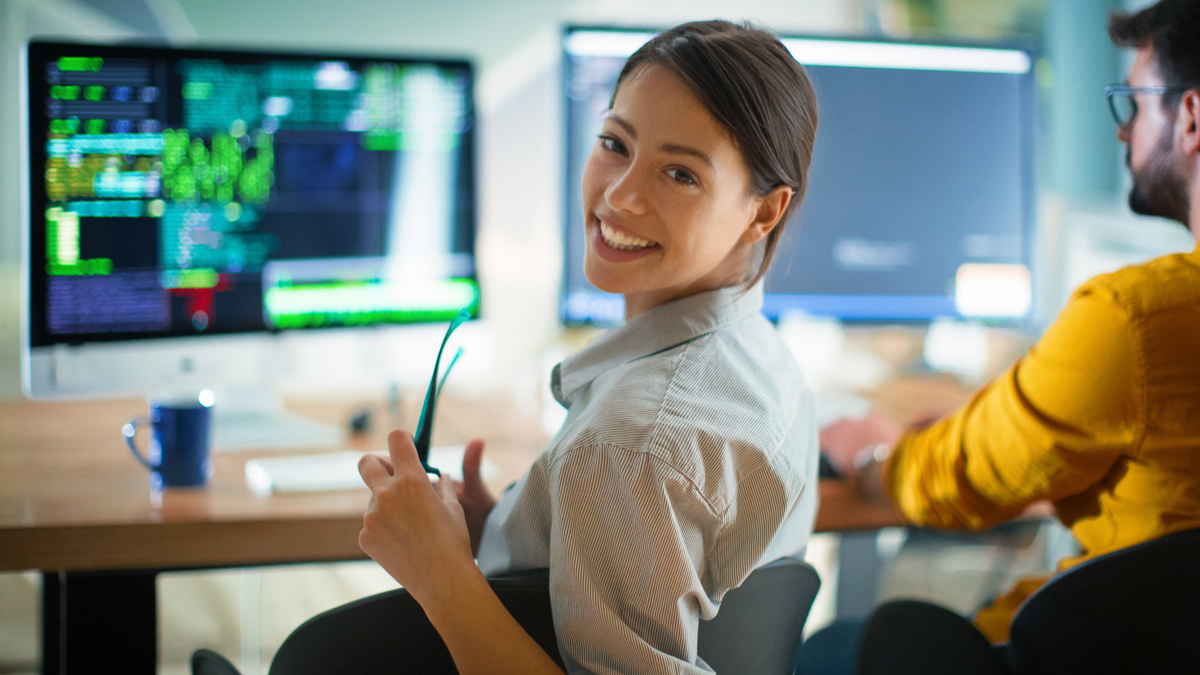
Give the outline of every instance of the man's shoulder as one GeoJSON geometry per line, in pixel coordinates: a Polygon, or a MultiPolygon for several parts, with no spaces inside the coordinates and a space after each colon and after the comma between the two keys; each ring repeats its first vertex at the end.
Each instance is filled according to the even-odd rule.
{"type": "Polygon", "coordinates": [[[1075,293],[1075,297],[1101,297],[1117,305],[1132,318],[1140,318],[1163,311],[1200,305],[1200,252],[1168,254],[1137,265],[1132,265],[1110,273],[1097,276],[1082,285],[1075,293]]]}

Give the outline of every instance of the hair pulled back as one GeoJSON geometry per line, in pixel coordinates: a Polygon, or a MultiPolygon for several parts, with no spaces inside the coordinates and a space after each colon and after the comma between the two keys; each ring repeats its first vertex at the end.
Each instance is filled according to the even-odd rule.
{"type": "Polygon", "coordinates": [[[664,68],[682,81],[712,116],[729,133],[751,176],[751,187],[758,196],[764,196],[781,185],[793,190],[793,198],[777,225],[766,237],[761,265],[746,287],[754,285],[766,274],[787,221],[799,207],[805,192],[818,121],[815,90],[803,69],[777,37],[763,29],[721,21],[702,21],[682,24],[660,34],[639,48],[626,62],[617,81],[613,101],[626,79],[651,64],[664,68]]]}

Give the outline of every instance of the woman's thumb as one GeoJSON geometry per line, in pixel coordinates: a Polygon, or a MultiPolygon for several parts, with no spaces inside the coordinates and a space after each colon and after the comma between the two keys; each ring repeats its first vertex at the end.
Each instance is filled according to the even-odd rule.
{"type": "Polygon", "coordinates": [[[462,470],[464,483],[476,483],[481,482],[480,471],[484,446],[484,442],[480,439],[473,439],[466,446],[464,452],[462,470]]]}

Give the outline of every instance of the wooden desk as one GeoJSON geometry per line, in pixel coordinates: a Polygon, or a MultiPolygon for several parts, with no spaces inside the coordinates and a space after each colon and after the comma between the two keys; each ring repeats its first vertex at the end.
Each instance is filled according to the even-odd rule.
{"type": "MultiPolygon", "coordinates": [[[[0,569],[85,570],[224,566],[364,558],[356,542],[368,496],[366,489],[262,496],[250,492],[243,478],[247,459],[275,454],[296,454],[300,451],[219,452],[213,455],[214,473],[209,488],[165,490],[161,507],[152,505],[147,473],[129,454],[119,430],[126,419],[146,409],[142,400],[75,403],[0,403],[0,569]]],[[[535,424],[521,423],[520,416],[499,402],[483,401],[441,406],[434,442],[441,445],[467,441],[466,420],[485,419],[491,432],[486,455],[499,466],[497,486],[516,480],[547,440],[535,424]]],[[[349,416],[353,404],[319,402],[290,406],[311,417],[340,424],[349,416]]],[[[383,430],[348,442],[347,446],[369,451],[386,448],[383,430]]],[[[334,447],[304,452],[338,450],[334,447]]]]}
{"type": "MultiPolygon", "coordinates": [[[[145,409],[143,400],[58,403],[0,402],[0,570],[90,570],[227,566],[362,559],[357,540],[368,495],[367,489],[258,496],[245,487],[243,468],[247,459],[296,451],[216,452],[213,479],[209,488],[166,490],[161,507],[152,506],[146,471],[130,457],[119,429],[125,420],[145,409]]],[[[490,486],[496,491],[519,477],[549,440],[535,420],[498,401],[448,401],[439,408],[434,445],[462,444],[475,432],[489,440],[485,455],[498,465],[498,474],[490,486]]],[[[870,530],[897,524],[890,510],[863,502],[848,485],[826,480],[820,486],[821,505],[817,531],[870,530]]],[[[290,406],[314,418],[340,424],[356,406],[315,402],[290,406]]],[[[349,447],[375,451],[386,447],[382,430],[348,442],[349,447]]]]}
{"type": "MultiPolygon", "coordinates": [[[[213,457],[214,475],[208,488],[166,490],[160,507],[152,504],[147,473],[129,454],[119,429],[128,418],[146,411],[143,400],[43,403],[21,401],[0,403],[0,570],[43,570],[43,673],[65,672],[67,663],[123,662],[126,672],[155,672],[157,626],[155,576],[159,570],[364,559],[357,541],[369,493],[364,489],[258,496],[246,487],[243,470],[247,459],[296,451],[217,452],[213,457]],[[114,598],[119,598],[123,618],[115,627],[112,618],[114,598]]],[[[522,474],[549,440],[534,417],[502,401],[446,401],[440,406],[433,445],[462,444],[477,434],[489,441],[485,453],[499,468],[491,487],[497,492],[522,474]]],[[[871,530],[897,524],[890,510],[863,502],[848,485],[823,480],[817,530],[871,530]]],[[[341,425],[358,406],[343,401],[296,403],[288,407],[315,419],[341,425]]],[[[378,428],[373,434],[350,440],[345,446],[363,450],[383,450],[385,430],[378,428]]],[[[401,417],[410,429],[419,411],[410,407],[401,417]]],[[[386,420],[382,410],[376,410],[375,420],[386,420]]]]}

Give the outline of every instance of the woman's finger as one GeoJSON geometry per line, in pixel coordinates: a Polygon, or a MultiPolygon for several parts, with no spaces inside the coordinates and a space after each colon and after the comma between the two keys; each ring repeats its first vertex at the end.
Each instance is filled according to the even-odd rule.
{"type": "Polygon", "coordinates": [[[394,468],[391,461],[389,457],[385,457],[380,455],[374,455],[379,458],[390,475],[394,475],[394,468]]]}
{"type": "Polygon", "coordinates": [[[366,485],[374,492],[381,488],[391,476],[392,474],[384,464],[382,458],[370,453],[362,455],[358,463],[358,470],[366,485]]]}
{"type": "Polygon", "coordinates": [[[420,461],[411,435],[407,432],[402,430],[393,430],[388,437],[388,448],[394,475],[415,473],[426,474],[425,470],[420,461]]]}
{"type": "Polygon", "coordinates": [[[458,495],[454,485],[454,481],[445,476],[439,478],[436,484],[436,489],[443,502],[448,505],[459,505],[458,495]]]}
{"type": "Polygon", "coordinates": [[[480,478],[480,469],[484,446],[484,441],[481,439],[474,439],[466,444],[463,457],[462,472],[465,482],[479,482],[480,478]]]}

